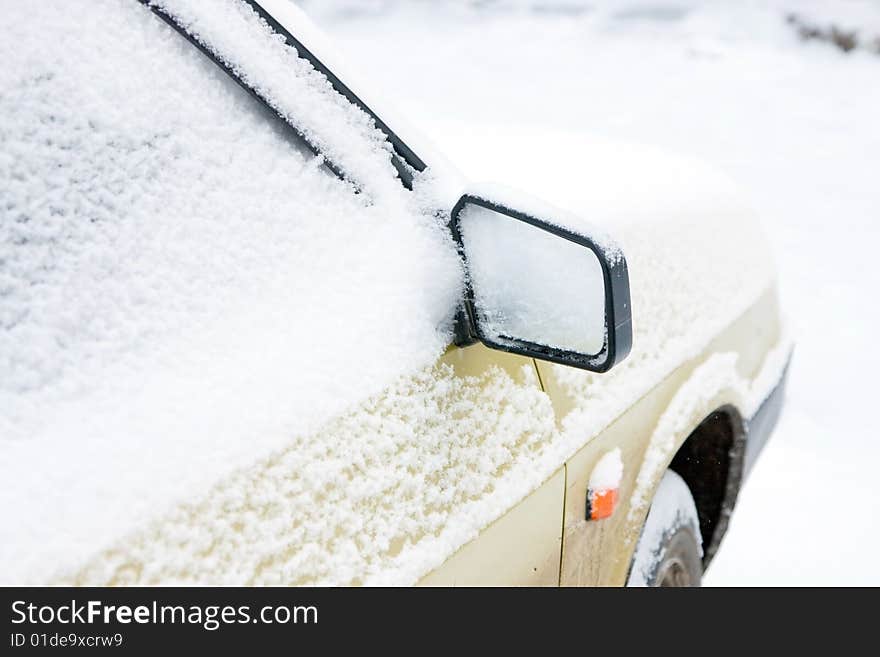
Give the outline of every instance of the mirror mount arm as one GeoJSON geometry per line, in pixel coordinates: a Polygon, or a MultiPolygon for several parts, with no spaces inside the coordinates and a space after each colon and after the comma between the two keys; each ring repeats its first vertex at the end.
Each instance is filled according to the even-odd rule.
{"type": "Polygon", "coordinates": [[[455,314],[453,332],[453,344],[458,347],[465,347],[478,343],[479,339],[474,333],[471,328],[473,324],[468,316],[468,312],[465,307],[464,301],[455,314]]]}
{"type": "Polygon", "coordinates": [[[468,347],[481,341],[476,330],[476,319],[474,315],[472,301],[473,294],[467,271],[467,261],[464,251],[459,225],[457,219],[460,212],[468,201],[468,195],[463,195],[456,203],[451,213],[448,227],[458,248],[460,256],[465,264],[465,278],[464,293],[454,318],[453,337],[453,344],[458,347],[468,347]]]}

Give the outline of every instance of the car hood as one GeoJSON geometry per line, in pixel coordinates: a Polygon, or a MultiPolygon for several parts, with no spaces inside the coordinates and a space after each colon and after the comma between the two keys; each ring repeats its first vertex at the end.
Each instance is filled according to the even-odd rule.
{"type": "Polygon", "coordinates": [[[775,285],[775,269],[768,242],[742,191],[728,177],[691,157],[671,154],[652,147],[578,133],[554,131],[528,126],[479,126],[438,123],[432,126],[432,136],[464,173],[463,189],[487,180],[509,187],[513,206],[518,195],[532,195],[571,214],[584,232],[599,231],[619,244],[627,260],[632,298],[633,349],[628,359],[604,378],[611,387],[630,377],[657,382],[677,366],[701,353],[713,339],[775,285]]]}
{"type": "MultiPolygon", "coordinates": [[[[429,123],[431,137],[444,154],[443,159],[454,162],[461,172],[465,185],[489,182],[503,185],[516,194],[533,196],[583,218],[585,222],[612,232],[617,227],[622,234],[638,228],[650,230],[654,227],[688,224],[695,230],[712,226],[712,232],[747,234],[753,246],[764,246],[765,239],[744,191],[725,175],[693,157],[668,152],[652,146],[583,133],[551,130],[529,125],[485,126],[443,122],[429,123]]],[[[675,241],[671,233],[664,241],[675,241]]],[[[738,239],[728,246],[734,248],[738,239]]]]}

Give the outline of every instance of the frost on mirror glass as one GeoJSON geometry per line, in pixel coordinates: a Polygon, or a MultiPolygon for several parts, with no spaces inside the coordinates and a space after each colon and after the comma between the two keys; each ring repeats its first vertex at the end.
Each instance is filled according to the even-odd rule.
{"type": "Polygon", "coordinates": [[[463,245],[468,262],[478,321],[485,337],[500,343],[514,339],[527,341],[550,347],[590,355],[600,353],[605,339],[605,291],[601,265],[595,254],[588,248],[506,215],[474,204],[469,204],[462,211],[459,219],[463,245]]]}

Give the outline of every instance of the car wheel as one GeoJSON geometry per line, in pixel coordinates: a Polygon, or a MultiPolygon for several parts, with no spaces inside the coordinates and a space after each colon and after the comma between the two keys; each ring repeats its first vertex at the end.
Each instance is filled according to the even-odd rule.
{"type": "Polygon", "coordinates": [[[671,470],[667,470],[656,492],[634,555],[627,584],[629,586],[672,587],[700,587],[702,572],[702,544],[697,511],[693,497],[687,485],[681,477],[671,470]]]}

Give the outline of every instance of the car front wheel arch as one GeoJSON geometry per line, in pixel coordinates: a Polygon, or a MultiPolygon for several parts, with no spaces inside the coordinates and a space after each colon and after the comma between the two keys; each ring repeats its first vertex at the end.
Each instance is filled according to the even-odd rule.
{"type": "Polygon", "coordinates": [[[702,563],[705,570],[716,553],[726,532],[742,481],[746,439],[746,425],[739,411],[733,405],[725,405],[710,413],[691,433],[681,446],[668,467],[683,479],[692,493],[697,508],[703,551],[702,563]]]}

